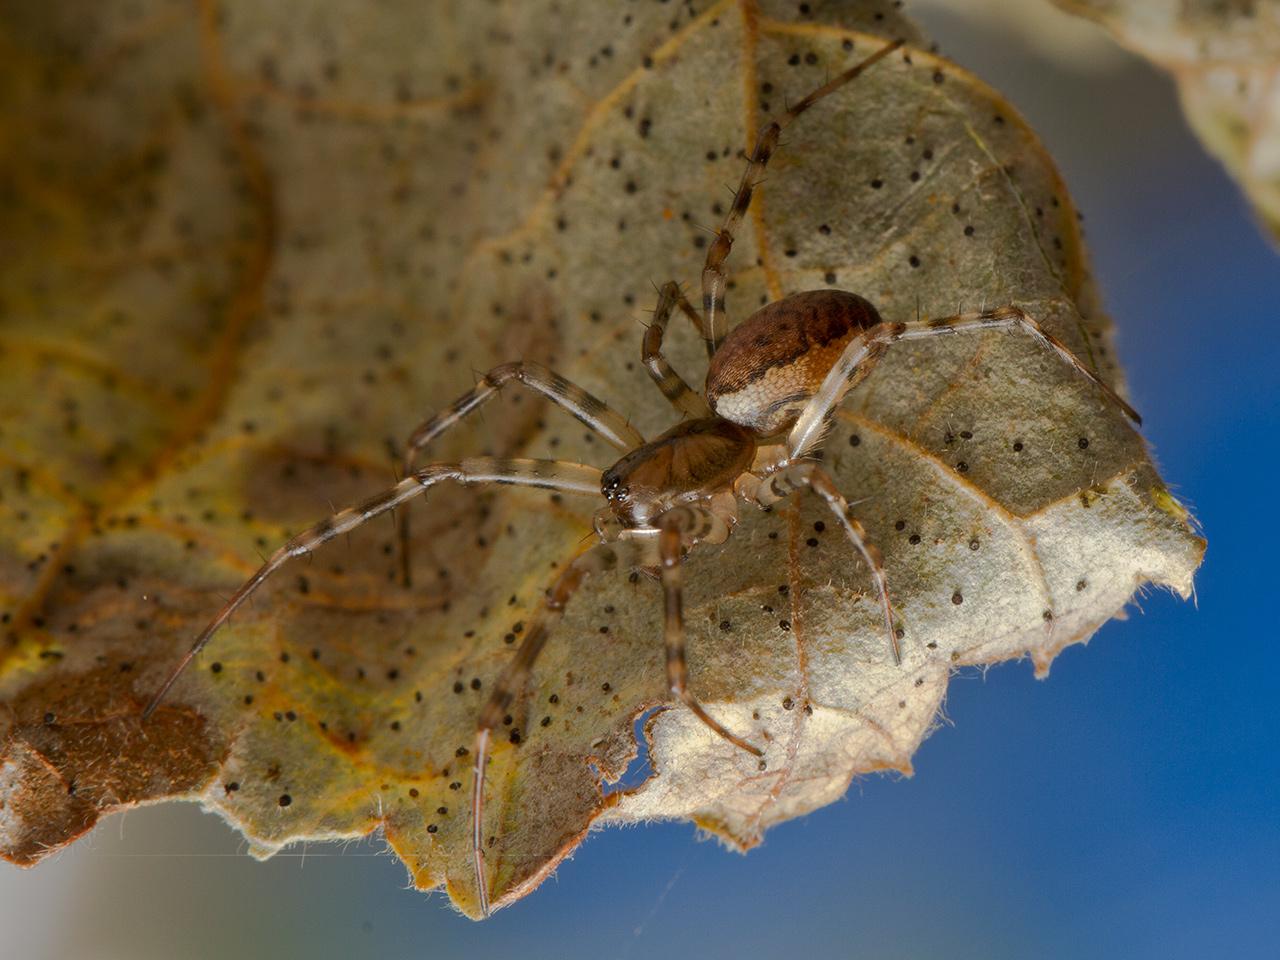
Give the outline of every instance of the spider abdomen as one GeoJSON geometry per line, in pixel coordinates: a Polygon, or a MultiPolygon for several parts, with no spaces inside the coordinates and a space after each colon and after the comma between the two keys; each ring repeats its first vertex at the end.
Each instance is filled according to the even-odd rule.
{"type": "Polygon", "coordinates": [[[762,307],[729,334],[710,362],[705,389],[706,400],[715,414],[750,429],[762,438],[775,435],[790,427],[852,338],[882,322],[876,308],[864,298],[845,291],[827,289],[795,293],[762,307]]]}

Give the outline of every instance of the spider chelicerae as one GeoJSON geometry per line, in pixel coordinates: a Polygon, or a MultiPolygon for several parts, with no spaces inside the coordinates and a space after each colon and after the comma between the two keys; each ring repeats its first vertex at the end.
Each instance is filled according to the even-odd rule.
{"type": "Polygon", "coordinates": [[[222,625],[267,578],[287,562],[395,507],[403,507],[400,517],[402,576],[410,583],[408,501],[444,480],[465,484],[512,484],[590,496],[602,495],[607,502],[593,516],[598,543],[578,555],[548,588],[540,609],[477,719],[471,808],[473,864],[481,913],[490,912],[482,836],[485,771],[491,734],[499,726],[574,593],[589,576],[623,567],[657,569],[664,594],[666,670],[670,693],[715,734],[752,755],[763,751],[713,718],[688,687],[680,568],[692,547],[727,541],[737,521],[738,500],[764,509],[805,487],[823,499],[868,569],[882,609],[886,641],[895,663],[902,662],[882,557],[816,456],[842,399],[869,374],[893,343],[971,332],[1021,330],[1055,352],[1139,424],[1139,415],[1061,342],[1015,306],[913,322],[884,322],[871,302],[853,293],[832,289],[794,293],[762,307],[730,332],[725,302],[726,261],[757,184],[787,124],[903,44],[895,40],[810,93],[761,130],[727,216],[709,248],[702,273],[702,309],[700,314],[674,281],[664,285],[642,343],[643,365],[682,421],[648,442],[626,419],[590,393],[537,363],[522,361],[497,365],[470,391],[414,431],[406,447],[404,479],[395,486],[294,536],[236,591],[198,637],[147,706],[143,717],[151,715],[178,677],[222,625]],[[513,382],[520,382],[568,412],[625,455],[606,470],[568,461],[479,457],[417,467],[419,452],[513,382]],[[661,350],[666,328],[677,308],[693,322],[705,342],[709,362],[703,392],[695,391],[672,367],[661,350]]]}

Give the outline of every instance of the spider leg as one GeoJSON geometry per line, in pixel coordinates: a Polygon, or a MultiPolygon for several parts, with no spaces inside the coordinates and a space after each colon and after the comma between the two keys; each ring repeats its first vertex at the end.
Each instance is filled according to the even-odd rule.
{"type": "MultiPolygon", "coordinates": [[[[598,544],[578,555],[546,592],[543,604],[529,625],[521,645],[497,679],[492,692],[477,721],[474,757],[472,799],[472,854],[480,912],[487,917],[490,907],[484,857],[485,840],[483,826],[485,776],[492,733],[501,725],[513,701],[530,676],[532,668],[574,593],[589,576],[613,570],[627,563],[645,562],[652,557],[652,537],[598,544]]],[[[719,725],[687,690],[679,573],[681,542],[723,542],[736,518],[736,505],[731,494],[707,505],[686,505],[664,512],[657,522],[663,527],[658,540],[666,607],[667,673],[672,692],[717,734],[758,757],[762,752],[719,725]],[[662,547],[661,542],[665,536],[675,547],[662,547]]]]}
{"type": "MultiPolygon", "coordinates": [[[[516,695],[526,681],[554,626],[559,622],[570,599],[588,576],[614,569],[618,566],[620,553],[624,548],[621,544],[598,543],[578,556],[559,576],[547,591],[541,607],[533,619],[517,652],[499,676],[490,696],[478,718],[474,748],[475,761],[472,794],[472,854],[479,904],[482,915],[488,916],[490,909],[484,863],[483,822],[484,782],[491,734],[501,723],[516,695]]],[[[636,547],[635,542],[628,542],[625,547],[636,547]]]]}
{"type": "Polygon", "coordinates": [[[682,290],[677,286],[679,297],[678,304],[681,310],[690,321],[702,339],[709,359],[715,354],[715,344],[713,339],[704,328],[704,317],[698,313],[682,290]]]}
{"type": "Polygon", "coordinates": [[[789,433],[786,443],[792,459],[804,457],[819,444],[826,433],[836,409],[847,392],[867,377],[889,346],[897,342],[958,334],[1002,330],[1022,329],[1094,384],[1105,396],[1138,425],[1142,419],[1135,410],[1093,372],[1063,343],[1018,307],[1006,306],[998,309],[960,314],[932,320],[903,323],[882,323],[850,342],[817,391],[808,402],[789,433]]]}
{"type": "Polygon", "coordinates": [[[778,144],[783,129],[814,104],[857,77],[868,68],[901,46],[903,40],[895,40],[814,90],[781,115],[773,119],[761,130],[725,220],[708,250],[702,275],[704,330],[711,338],[714,348],[718,349],[727,334],[728,322],[725,301],[726,276],[723,267],[731,250],[736,232],[749,206],[756,186],[778,144]]]}
{"type": "MultiPolygon", "coordinates": [[[[695,419],[711,417],[712,413],[703,397],[691,387],[671,366],[662,352],[662,345],[667,326],[674,308],[678,304],[700,328],[702,323],[675,281],[669,281],[660,290],[658,303],[642,342],[642,362],[664,396],[681,413],[695,419]]],[[[708,340],[708,353],[712,352],[711,344],[708,340]]]]}
{"type": "Polygon", "coordinates": [[[849,504],[829,474],[815,460],[786,463],[776,471],[748,486],[741,486],[742,494],[763,508],[779,501],[801,487],[807,487],[823,499],[841,525],[853,546],[864,559],[876,584],[885,624],[895,665],[901,665],[901,653],[881,553],[868,537],[865,529],[853,514],[849,504]]]}
{"type": "MultiPolygon", "coordinates": [[[[564,409],[619,450],[628,451],[645,443],[644,438],[619,414],[593,395],[538,363],[525,361],[499,365],[484,375],[476,386],[444,410],[422,423],[411,436],[406,446],[404,458],[404,475],[409,476],[414,470],[419,452],[433,440],[489,401],[509,382],[518,381],[564,409]]],[[[408,587],[411,582],[410,525],[409,510],[407,506],[399,516],[399,533],[402,581],[408,587]]]]}
{"type": "Polygon", "coordinates": [[[440,463],[426,465],[394,486],[354,507],[345,509],[295,536],[272,554],[256,573],[239,588],[198,636],[191,647],[167,678],[143,712],[143,720],[151,715],[181,674],[225,622],[257,589],[269,577],[290,559],[308,554],[321,545],[410,500],[441,481],[452,481],[466,485],[488,483],[523,485],[585,495],[599,496],[601,471],[593,467],[562,461],[477,457],[454,464],[440,463]]]}
{"type": "Polygon", "coordinates": [[[708,510],[695,510],[685,507],[668,511],[656,520],[659,530],[658,543],[664,599],[664,634],[666,653],[666,672],[670,692],[713,732],[737,747],[757,757],[763,756],[762,750],[733,733],[713,718],[688,688],[681,578],[681,551],[688,538],[695,534],[697,527],[690,528],[690,524],[707,524],[705,517],[715,516],[708,510]]]}

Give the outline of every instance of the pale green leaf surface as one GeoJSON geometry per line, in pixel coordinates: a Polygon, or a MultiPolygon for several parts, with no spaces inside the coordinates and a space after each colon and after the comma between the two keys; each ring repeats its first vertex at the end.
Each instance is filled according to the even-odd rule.
{"type": "MultiPolygon", "coordinates": [[[[1090,283],[1073,207],[1052,164],[1008,104],[961,69],[935,56],[887,4],[816,3],[806,19],[783,3],[625,4],[600,16],[598,3],[406,4],[353,14],[349,5],[152,3],[100,3],[91,15],[7,2],[1,52],[0,419],[0,844],[10,860],[31,862],[90,827],[102,812],[165,797],[196,799],[237,825],[263,855],[293,841],[384,833],[423,890],[443,884],[463,911],[476,912],[467,807],[475,716],[552,575],[583,546],[595,502],[516,491],[441,490],[415,510],[419,577],[412,591],[395,584],[391,524],[378,522],[284,571],[220,635],[147,725],[139,712],[196,631],[266,552],[295,531],[390,481],[396,444],[494,362],[536,358],[606,398],[648,436],[675,418],[638,363],[642,323],[662,280],[693,282],[758,122],[896,34],[913,44],[804,116],[788,133],[731,259],[733,318],[789,291],[834,284],[869,296],[891,320],[1016,302],[1117,383],[1109,326],[1090,283]]],[[[727,545],[697,549],[686,568],[691,685],[719,719],[768,747],[764,769],[675,708],[649,718],[654,777],[604,803],[600,789],[636,756],[633,719],[665,702],[659,587],[646,576],[618,575],[583,587],[537,666],[536,677],[493,753],[486,820],[493,901],[501,905],[534,887],[596,822],[686,816],[745,848],[770,825],[836,799],[859,772],[904,769],[935,718],[953,668],[1030,654],[1041,671],[1066,644],[1084,641],[1148,582],[1187,594],[1204,547],[1123,417],[1055,359],[1016,334],[898,346],[843,408],[826,460],[882,552],[904,633],[905,664],[892,665],[867,574],[818,505],[803,499],[745,518],[727,545]]],[[[442,458],[484,451],[610,463],[612,453],[566,416],[515,392],[432,451],[442,458]]],[[[684,326],[671,335],[671,359],[693,379],[706,359],[684,326]]]]}

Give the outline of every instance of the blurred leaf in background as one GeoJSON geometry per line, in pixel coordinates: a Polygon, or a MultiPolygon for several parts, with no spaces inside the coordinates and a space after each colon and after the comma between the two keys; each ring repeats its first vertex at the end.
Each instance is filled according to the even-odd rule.
{"type": "Polygon", "coordinates": [[[1270,0],[1055,0],[1063,9],[1101,23],[1120,43],[1167,70],[1175,78],[1187,119],[1208,150],[1219,159],[1239,184],[1274,238],[1280,238],[1280,2],[1270,0]]]}

